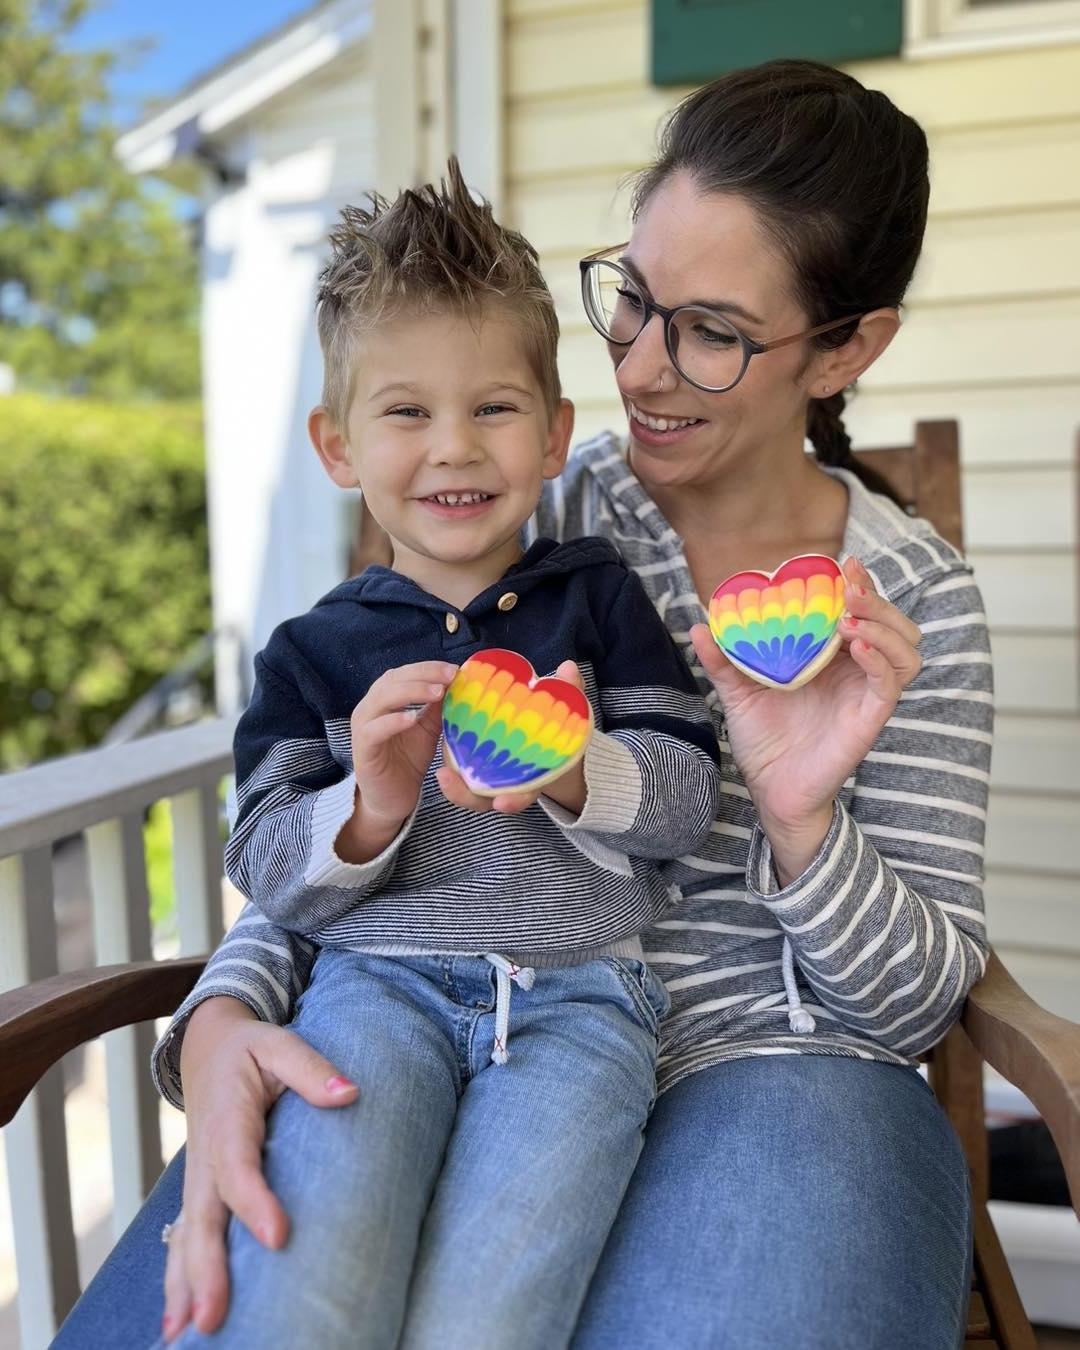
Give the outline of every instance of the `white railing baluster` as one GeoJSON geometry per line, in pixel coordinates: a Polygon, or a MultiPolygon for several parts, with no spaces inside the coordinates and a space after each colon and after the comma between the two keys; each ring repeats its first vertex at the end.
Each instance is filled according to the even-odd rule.
{"type": "MultiPolygon", "coordinates": [[[[147,889],[140,820],[148,806],[162,799],[181,798],[177,830],[183,856],[178,875],[182,938],[187,952],[213,947],[221,932],[221,843],[216,821],[216,786],[231,767],[232,721],[220,719],[0,775],[0,994],[57,972],[56,929],[52,903],[51,849],[55,840],[87,835],[98,963],[145,959],[151,955],[147,889]]],[[[47,1073],[4,1132],[15,1241],[23,1345],[34,1350],[48,1344],[78,1292],[60,1066],[47,1073]]],[[[150,1026],[111,1033],[106,1042],[116,1226],[122,1228],[159,1172],[161,1159],[157,1112],[149,1074],[150,1026]]]]}
{"type": "Polygon", "coordinates": [[[170,798],[173,833],[173,872],[181,955],[194,955],[211,952],[223,936],[222,900],[223,849],[221,841],[216,786],[203,785],[170,798]]]}
{"type": "MultiPolygon", "coordinates": [[[[152,1023],[112,1031],[105,1037],[107,1082],[114,1192],[113,1227],[118,1237],[137,1212],[163,1167],[156,1097],[148,1069],[154,1037],[152,1023]]],[[[85,831],[97,962],[107,964],[144,960],[151,957],[151,935],[141,815],[129,814],[92,826],[85,831]]]]}
{"type": "MultiPolygon", "coordinates": [[[[79,1292],[78,1275],[70,1198],[61,1065],[56,1065],[46,1074],[4,1132],[18,1279],[18,1303],[22,1343],[29,1348],[48,1344],[79,1292]]],[[[56,929],[53,902],[51,846],[45,845],[0,861],[0,992],[56,973],[56,929]]]]}

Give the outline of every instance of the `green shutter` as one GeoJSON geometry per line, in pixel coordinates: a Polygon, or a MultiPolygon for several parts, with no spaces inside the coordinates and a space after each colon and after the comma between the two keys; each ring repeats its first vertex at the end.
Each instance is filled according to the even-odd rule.
{"type": "Polygon", "coordinates": [[[652,78],[655,85],[697,84],[705,82],[724,72],[781,57],[812,58],[834,64],[853,60],[898,55],[902,46],[902,0],[652,0],[652,78]]]}

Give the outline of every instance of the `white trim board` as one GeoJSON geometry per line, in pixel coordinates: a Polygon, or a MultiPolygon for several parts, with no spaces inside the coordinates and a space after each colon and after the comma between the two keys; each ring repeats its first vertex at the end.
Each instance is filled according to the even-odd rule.
{"type": "Polygon", "coordinates": [[[1016,0],[988,5],[972,5],[969,0],[905,0],[903,57],[907,59],[931,58],[1043,45],[1055,45],[1080,42],[1080,0],[1016,0]]]}

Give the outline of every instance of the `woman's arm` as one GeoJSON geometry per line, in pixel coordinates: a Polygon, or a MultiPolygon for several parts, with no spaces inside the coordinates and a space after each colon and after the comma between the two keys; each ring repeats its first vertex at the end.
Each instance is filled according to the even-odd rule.
{"type": "MultiPolygon", "coordinates": [[[[969,988],[982,974],[987,953],[982,904],[983,851],[993,714],[989,644],[980,594],[969,573],[959,572],[926,588],[909,618],[921,628],[922,668],[855,769],[850,811],[833,799],[823,837],[814,841],[813,856],[795,877],[778,864],[770,824],[778,813],[768,799],[749,851],[748,887],[779,919],[802,972],[823,1007],[849,1027],[913,1057],[936,1042],[958,1015],[969,988]]],[[[818,779],[804,762],[800,770],[808,820],[816,820],[818,779]]],[[[880,609],[874,621],[899,633],[902,616],[880,609]]],[[[798,829],[778,830],[789,857],[798,829]]],[[[786,799],[781,819],[799,823],[786,799]]]]}
{"type": "Polygon", "coordinates": [[[910,1057],[931,1047],[958,1017],[969,989],[983,974],[987,953],[982,893],[984,841],[993,723],[992,667],[982,599],[970,574],[957,574],[925,590],[912,616],[921,627],[923,667],[856,772],[850,811],[837,804],[826,839],[806,872],[781,889],[771,864],[768,839],[758,830],[747,871],[750,884],[781,922],[803,974],[823,1006],[845,1024],[910,1057]]]}

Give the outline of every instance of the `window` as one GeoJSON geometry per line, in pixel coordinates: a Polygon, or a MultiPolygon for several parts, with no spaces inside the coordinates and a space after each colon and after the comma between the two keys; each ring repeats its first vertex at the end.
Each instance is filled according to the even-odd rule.
{"type": "Polygon", "coordinates": [[[905,0],[905,56],[949,55],[962,51],[1080,41],[1080,0],[905,0]]]}

